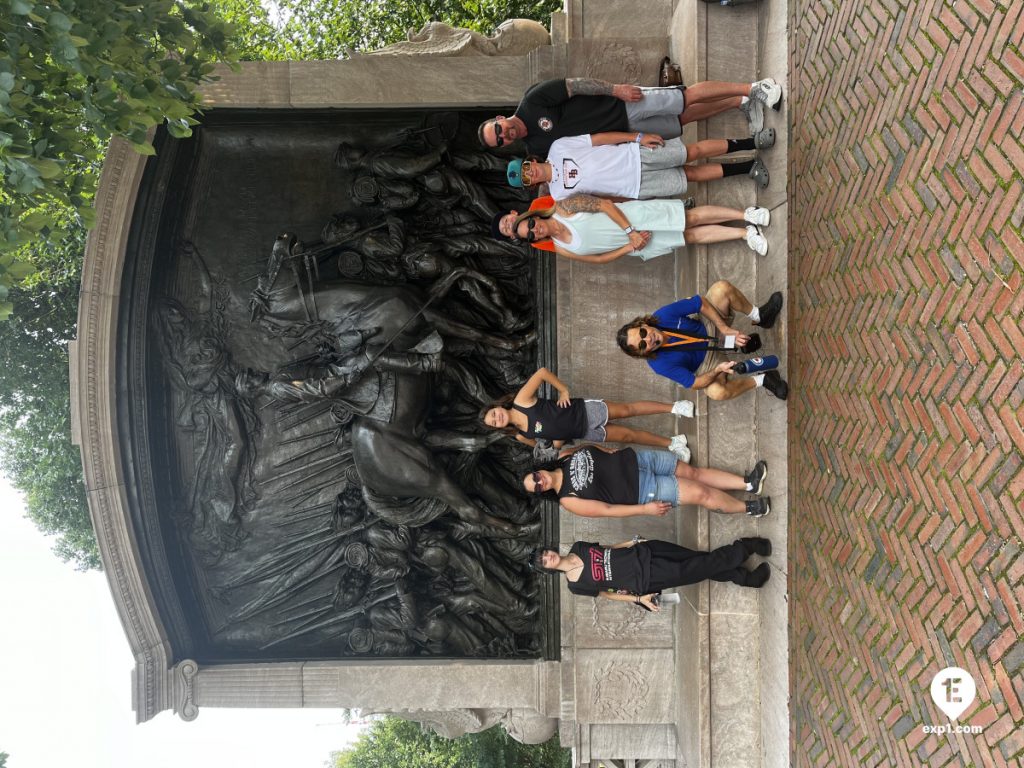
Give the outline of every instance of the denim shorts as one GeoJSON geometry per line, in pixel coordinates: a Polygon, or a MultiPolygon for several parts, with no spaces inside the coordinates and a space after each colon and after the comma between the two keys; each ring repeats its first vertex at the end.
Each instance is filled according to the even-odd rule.
{"type": "Polygon", "coordinates": [[[606,426],[608,421],[609,413],[606,403],[602,400],[585,399],[584,403],[588,422],[587,431],[581,439],[585,442],[605,442],[607,438],[606,426]]]}
{"type": "Polygon", "coordinates": [[[641,449],[636,451],[639,474],[639,496],[638,503],[642,504],[652,501],[664,501],[676,506],[678,499],[678,481],[675,475],[675,471],[678,459],[674,454],[666,450],[641,449]]]}

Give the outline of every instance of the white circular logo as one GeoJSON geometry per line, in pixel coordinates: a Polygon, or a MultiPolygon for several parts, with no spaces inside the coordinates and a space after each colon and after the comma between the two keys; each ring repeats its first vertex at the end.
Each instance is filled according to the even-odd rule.
{"type": "Polygon", "coordinates": [[[538,121],[538,125],[540,129],[546,132],[550,132],[553,127],[553,122],[550,118],[546,117],[541,117],[538,121]]]}
{"type": "Polygon", "coordinates": [[[931,695],[938,708],[951,719],[959,719],[960,715],[972,704],[976,696],[976,684],[974,679],[966,670],[956,667],[947,667],[936,674],[932,681],[930,688],[931,695]]]}

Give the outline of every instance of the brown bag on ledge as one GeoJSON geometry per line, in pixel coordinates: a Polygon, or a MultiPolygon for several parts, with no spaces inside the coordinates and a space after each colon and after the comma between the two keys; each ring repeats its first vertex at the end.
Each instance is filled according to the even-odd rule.
{"type": "Polygon", "coordinates": [[[670,86],[676,86],[684,84],[680,68],[677,64],[672,63],[670,58],[667,55],[662,61],[659,70],[659,79],[658,84],[663,87],[670,86]]]}

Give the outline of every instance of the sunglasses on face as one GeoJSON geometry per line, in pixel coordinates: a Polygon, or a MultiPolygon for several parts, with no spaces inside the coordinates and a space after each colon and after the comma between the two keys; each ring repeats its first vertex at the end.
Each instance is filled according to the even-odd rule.
{"type": "Polygon", "coordinates": [[[495,120],[493,123],[493,129],[496,143],[496,147],[502,147],[504,143],[502,136],[503,127],[499,121],[495,120]]]}
{"type": "Polygon", "coordinates": [[[644,340],[647,338],[649,329],[645,326],[641,326],[637,329],[638,333],[638,336],[640,340],[637,345],[637,350],[642,353],[646,351],[648,347],[648,342],[644,340]]]}
{"type": "MultiPolygon", "coordinates": [[[[524,239],[528,242],[533,242],[537,239],[534,231],[536,223],[536,218],[531,218],[519,223],[521,224],[525,223],[527,230],[526,236],[519,239],[524,239]]],[[[516,234],[518,237],[518,224],[516,230],[516,234]]]]}
{"type": "Polygon", "coordinates": [[[531,478],[534,484],[533,492],[536,495],[542,494],[543,490],[541,486],[541,476],[540,472],[536,471],[531,474],[531,478]]]}

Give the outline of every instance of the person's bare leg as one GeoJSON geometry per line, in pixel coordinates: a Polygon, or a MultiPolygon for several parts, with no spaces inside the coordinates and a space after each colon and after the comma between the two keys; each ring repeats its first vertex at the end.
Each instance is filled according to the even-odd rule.
{"type": "Polygon", "coordinates": [[[740,475],[722,470],[704,467],[694,467],[683,462],[678,462],[675,471],[675,476],[680,479],[700,483],[709,487],[724,490],[746,490],[746,480],[740,475]]]}
{"type": "Polygon", "coordinates": [[[707,163],[696,166],[684,166],[684,173],[688,181],[693,182],[705,182],[719,179],[724,177],[724,171],[723,166],[719,163],[707,163]]]}
{"type": "Polygon", "coordinates": [[[746,229],[721,225],[705,225],[693,228],[687,227],[685,234],[685,244],[706,244],[742,240],[746,239],[746,229]]]}
{"type": "Polygon", "coordinates": [[[670,413],[674,404],[652,401],[641,401],[625,402],[605,401],[609,414],[609,420],[613,420],[638,416],[670,413]]]}
{"type": "Polygon", "coordinates": [[[703,103],[699,103],[686,106],[679,117],[679,123],[684,126],[689,123],[708,119],[731,109],[739,108],[743,98],[739,96],[736,96],[703,103]]]}
{"type": "Polygon", "coordinates": [[[693,144],[686,144],[686,154],[688,162],[716,156],[723,155],[728,153],[728,141],[724,139],[713,139],[699,141],[693,144]]]}
{"type": "Polygon", "coordinates": [[[721,280],[715,282],[708,290],[705,297],[724,318],[730,318],[736,310],[742,314],[749,314],[754,306],[739,289],[728,281],[721,280]]]}
{"type": "Polygon", "coordinates": [[[689,241],[689,231],[691,227],[699,227],[705,225],[718,224],[728,222],[741,222],[745,221],[744,211],[735,208],[713,205],[703,205],[686,211],[685,215],[686,219],[687,238],[689,241]]]}
{"type": "Polygon", "coordinates": [[[730,400],[756,387],[756,383],[753,377],[749,376],[743,376],[731,378],[725,378],[723,373],[723,378],[713,383],[705,390],[709,398],[716,401],[730,400]]]}
{"type": "Polygon", "coordinates": [[[652,446],[660,448],[668,448],[670,444],[669,438],[646,431],[608,423],[606,427],[607,441],[612,442],[652,446]]]}
{"type": "Polygon", "coordinates": [[[686,104],[688,105],[720,100],[730,97],[742,97],[750,95],[752,85],[750,82],[704,81],[687,86],[685,93],[686,104]]]}
{"type": "Polygon", "coordinates": [[[698,505],[710,510],[733,514],[746,512],[746,506],[744,502],[721,490],[713,488],[698,482],[678,479],[678,505],[698,505]]]}

